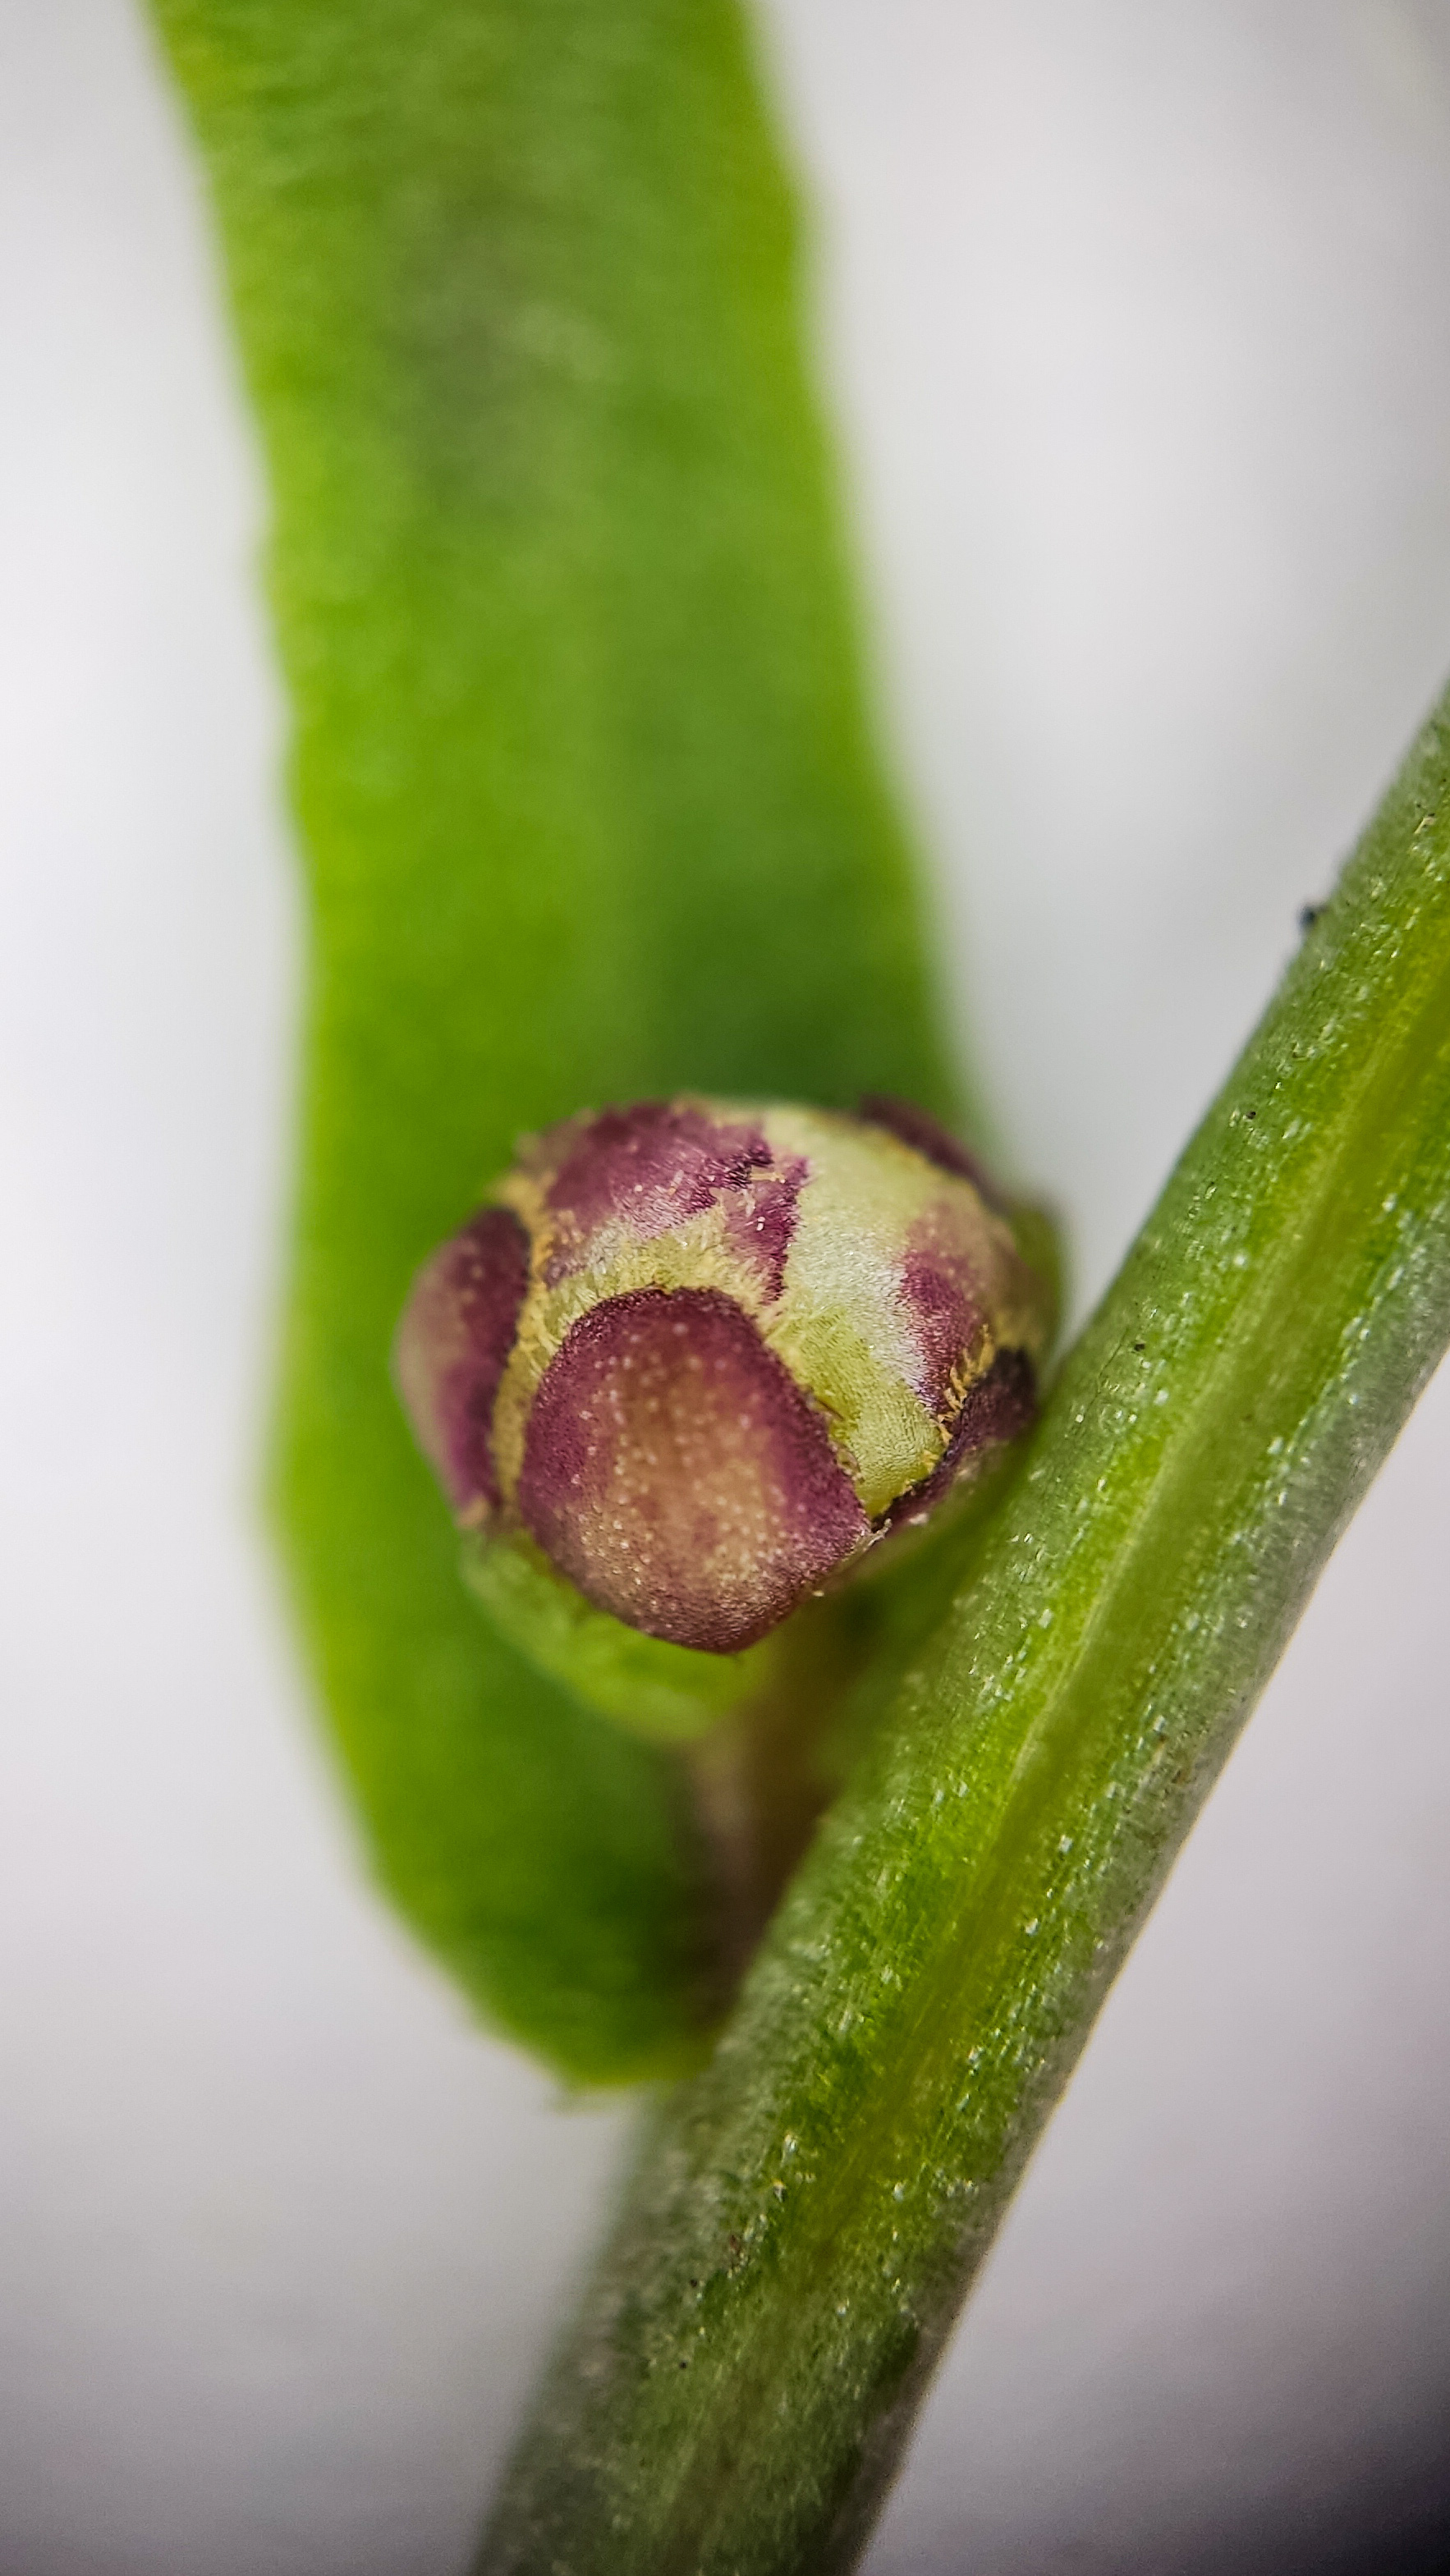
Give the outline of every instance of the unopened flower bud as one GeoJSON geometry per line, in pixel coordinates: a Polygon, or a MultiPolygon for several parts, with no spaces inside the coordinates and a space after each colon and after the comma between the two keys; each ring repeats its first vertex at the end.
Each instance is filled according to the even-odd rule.
{"type": "Polygon", "coordinates": [[[991,1448],[1029,1422],[1049,1302],[977,1166],[923,1113],[873,1099],[858,1117],[788,1106],[746,1107],[687,1096],[569,1120],[528,1143],[492,1199],[423,1267],[398,1332],[396,1376],[418,1436],[462,1525],[503,1538],[527,1535],[588,1601],[633,1628],[684,1647],[731,1655],[755,1642],[902,1519],[922,1517],[991,1448]]]}

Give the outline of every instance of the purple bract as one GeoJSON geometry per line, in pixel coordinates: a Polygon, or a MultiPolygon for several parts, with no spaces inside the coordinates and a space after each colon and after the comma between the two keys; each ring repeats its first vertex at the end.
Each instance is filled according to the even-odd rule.
{"type": "Polygon", "coordinates": [[[398,1385],[422,1446],[461,1522],[481,1520],[500,1500],[492,1443],[492,1416],[502,1375],[512,1348],[528,1281],[530,1248],[523,1226],[508,1208],[483,1208],[427,1262],[414,1283],[398,1335],[395,1358],[398,1385]]]}
{"type": "Polygon", "coordinates": [[[677,1643],[721,1653],[739,1651],[763,1635],[871,1534],[868,1520],[833,1452],[826,1422],[736,1303],[716,1290],[646,1290],[606,1300],[577,1321],[552,1361],[533,1401],[518,1495],[521,1516],[546,1553],[590,1598],[625,1622],[677,1643]]]}

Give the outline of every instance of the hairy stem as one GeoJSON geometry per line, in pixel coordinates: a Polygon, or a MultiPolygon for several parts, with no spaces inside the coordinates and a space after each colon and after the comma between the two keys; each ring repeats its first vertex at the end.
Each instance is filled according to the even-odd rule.
{"type": "Polygon", "coordinates": [[[724,1722],[681,1752],[692,1812],[714,1896],[714,1970],[722,2007],[731,1998],[840,1778],[839,1732],[852,1689],[877,1640],[878,1622],[863,1618],[851,1599],[810,1602],[779,1630],[759,1687],[724,1722]]]}
{"type": "Polygon", "coordinates": [[[1431,723],[1056,1385],[1030,1456],[991,1518],[967,1534],[959,1588],[789,1890],[711,2065],[660,2107],[615,2234],[544,2389],[483,2550],[482,2568],[565,2576],[770,2576],[847,2567],[858,2553],[964,2292],[1125,1952],[1334,1543],[1450,1335],[1450,701],[1431,723]]]}

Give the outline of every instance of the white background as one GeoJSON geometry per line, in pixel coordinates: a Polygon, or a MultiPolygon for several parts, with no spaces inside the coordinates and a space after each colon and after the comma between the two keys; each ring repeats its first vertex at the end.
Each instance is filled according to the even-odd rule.
{"type": "MultiPolygon", "coordinates": [[[[283,718],[252,578],[263,496],[223,328],[197,175],[138,18],[124,0],[0,0],[0,1086],[4,2059],[0,2576],[452,2576],[608,2187],[620,2114],[564,2109],[531,2067],[484,2037],[370,1894],[302,1696],[253,1514],[256,1437],[282,1223],[298,918],[276,780],[283,718]]],[[[817,203],[818,350],[858,499],[882,693],[907,795],[943,879],[944,960],[993,1081],[1007,1153],[1071,1212],[1081,1301],[1096,1294],[1450,662],[1450,13],[1435,0],[767,0],[769,62],[817,203]]],[[[1349,1537],[1113,1997],[965,2321],[870,2561],[873,2576],[1098,2576],[1410,2565],[1409,2539],[1450,2527],[1450,2071],[1447,2067],[1450,1382],[1441,1377],[1349,1537]]]]}

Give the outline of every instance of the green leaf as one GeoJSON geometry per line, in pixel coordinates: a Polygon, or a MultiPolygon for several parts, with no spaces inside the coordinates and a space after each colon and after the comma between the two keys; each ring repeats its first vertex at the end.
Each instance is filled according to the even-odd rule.
{"type": "Polygon", "coordinates": [[[1067,1365],[999,1508],[967,1532],[956,1594],[789,1891],[712,2063],[663,2113],[584,2311],[548,2382],[481,2562],[491,2576],[686,2569],[694,2576],[789,2576],[848,2567],[859,2549],[960,2300],[1124,1953],[1335,1540],[1450,1337],[1450,697],[1445,700],[1067,1365]]]}
{"type": "Polygon", "coordinates": [[[520,1132],[585,1106],[690,1087],[847,1103],[865,1087],[953,1110],[908,867],[867,730],[830,475],[801,362],[796,218],[730,0],[154,0],[206,162],[274,499],[269,582],[296,725],[291,778],[306,860],[311,947],[294,1272],[287,1327],[274,1495],[301,1623],[381,1879],[486,2012],[576,2077],[605,2080],[683,2064],[697,2052],[702,1988],[696,1882],[667,1757],[615,1734],[493,1638],[458,1579],[453,1531],[406,1434],[386,1377],[389,1340],[413,1267],[468,1211],[520,1132]]]}

